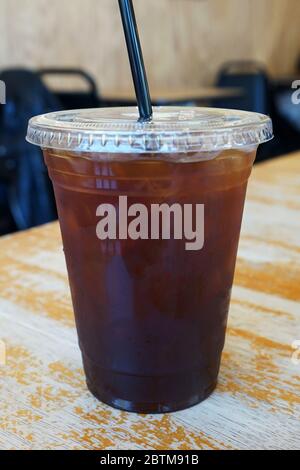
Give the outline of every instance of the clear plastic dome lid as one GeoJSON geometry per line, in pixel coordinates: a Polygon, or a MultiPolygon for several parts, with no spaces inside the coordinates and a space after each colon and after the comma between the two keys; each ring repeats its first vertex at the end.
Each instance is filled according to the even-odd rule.
{"type": "Polygon", "coordinates": [[[27,141],[40,147],[67,150],[74,152],[134,153],[163,153],[211,152],[227,149],[256,146],[271,139],[273,135],[272,122],[269,117],[261,114],[249,112],[214,108],[190,107],[155,107],[152,122],[139,122],[138,109],[133,107],[122,108],[105,108],[65,111],[55,112],[34,117],[29,122],[27,137],[27,141]]]}

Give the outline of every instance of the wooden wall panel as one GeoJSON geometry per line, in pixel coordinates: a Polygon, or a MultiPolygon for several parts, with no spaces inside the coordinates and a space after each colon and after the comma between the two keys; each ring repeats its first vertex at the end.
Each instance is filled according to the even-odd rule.
{"type": "MultiPolygon", "coordinates": [[[[299,52],[300,34],[299,24],[300,0],[135,0],[136,11],[151,85],[157,87],[197,86],[212,83],[217,69],[226,60],[255,58],[265,62],[273,74],[284,74],[292,72],[299,52]]],[[[125,89],[132,85],[118,10],[117,0],[22,0],[0,0],[0,22],[1,30],[0,53],[0,67],[23,65],[32,67],[49,66],[77,66],[85,68],[94,75],[103,89],[118,87],[125,89]]]]}

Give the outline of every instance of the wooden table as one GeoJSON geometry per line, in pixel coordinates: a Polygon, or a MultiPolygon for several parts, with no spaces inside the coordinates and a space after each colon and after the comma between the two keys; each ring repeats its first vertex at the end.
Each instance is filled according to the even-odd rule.
{"type": "MultiPolygon", "coordinates": [[[[193,102],[197,103],[205,101],[210,101],[218,99],[234,98],[238,98],[243,94],[243,90],[239,88],[215,87],[199,87],[201,88],[190,89],[186,88],[182,89],[171,89],[151,90],[151,99],[154,104],[183,103],[193,102]]],[[[119,90],[104,90],[101,97],[104,101],[112,102],[136,102],[134,90],[119,90]]]]}
{"type": "Polygon", "coordinates": [[[6,346],[6,365],[0,368],[0,448],[5,449],[278,449],[295,449],[300,447],[300,365],[291,343],[300,338],[300,153],[290,156],[259,165],[254,170],[248,194],[230,312],[228,332],[217,389],[208,400],[193,408],[169,415],[143,416],[117,411],[98,402],[86,389],[76,337],[58,223],[1,239],[0,244],[0,337],[6,346]]]}

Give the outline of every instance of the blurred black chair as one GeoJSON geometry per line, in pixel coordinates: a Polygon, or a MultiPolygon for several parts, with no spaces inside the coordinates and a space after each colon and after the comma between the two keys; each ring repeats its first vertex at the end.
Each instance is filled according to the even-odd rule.
{"type": "MultiPolygon", "coordinates": [[[[248,111],[256,112],[269,115],[272,113],[272,87],[266,70],[264,66],[254,61],[236,61],[225,64],[221,69],[218,75],[217,81],[217,85],[221,87],[229,87],[238,88],[242,91],[240,95],[231,99],[230,98],[225,101],[221,99],[216,101],[213,105],[223,108],[238,109],[248,111]]],[[[271,142],[259,147],[256,161],[264,160],[274,155],[276,141],[271,142]]]]}
{"type": "Polygon", "coordinates": [[[275,136],[274,145],[274,156],[281,155],[300,150],[300,104],[293,103],[292,96],[295,90],[291,89],[292,77],[286,87],[287,88],[278,87],[275,81],[273,92],[273,103],[272,116],[275,136]]]}
{"type": "Polygon", "coordinates": [[[86,72],[80,69],[66,68],[47,68],[38,70],[39,76],[44,80],[50,77],[66,77],[70,79],[78,78],[87,86],[87,90],[71,90],[73,91],[63,90],[53,91],[65,110],[76,109],[80,109],[100,107],[101,103],[96,83],[92,77],[86,72]]]}
{"type": "MultiPolygon", "coordinates": [[[[232,101],[226,99],[226,107],[229,108],[257,112],[265,114],[269,114],[270,108],[270,85],[267,73],[263,66],[255,62],[249,61],[238,61],[234,62],[230,62],[224,65],[219,72],[217,80],[217,86],[224,87],[231,87],[241,89],[241,95],[232,99],[232,101]]],[[[222,100],[218,100],[218,108],[223,106],[222,100]]]]}
{"type": "Polygon", "coordinates": [[[57,99],[44,85],[37,74],[28,70],[20,69],[13,69],[0,72],[0,79],[5,83],[7,100],[5,104],[0,106],[0,198],[0,234],[3,234],[36,226],[53,220],[57,217],[54,197],[52,188],[43,159],[42,154],[39,148],[29,144],[25,140],[28,121],[32,116],[60,109],[61,105],[57,99]]]}

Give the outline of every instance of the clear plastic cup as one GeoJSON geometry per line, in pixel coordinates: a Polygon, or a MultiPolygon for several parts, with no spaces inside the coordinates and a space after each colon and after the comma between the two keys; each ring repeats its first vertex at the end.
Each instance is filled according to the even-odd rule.
{"type": "Polygon", "coordinates": [[[33,118],[29,124],[27,140],[42,148],[55,193],[79,340],[88,387],[95,396],[104,402],[120,409],[144,413],[169,412],[185,408],[204,400],[215,389],[224,344],[228,311],[247,183],[259,144],[272,138],[272,124],[269,118],[258,114],[231,110],[155,107],[152,123],[138,123],[138,111],[134,108],[120,108],[58,112],[33,118]],[[185,226],[186,207],[192,215],[196,207],[203,207],[203,240],[188,247],[185,226]],[[135,225],[135,232],[130,232],[129,227],[141,207],[149,214],[142,221],[148,227],[135,225]],[[168,209],[154,222],[152,210],[163,205],[168,209]],[[172,211],[173,205],[182,210],[180,219],[172,211]],[[176,231],[178,220],[183,224],[181,238],[176,231]]]}

